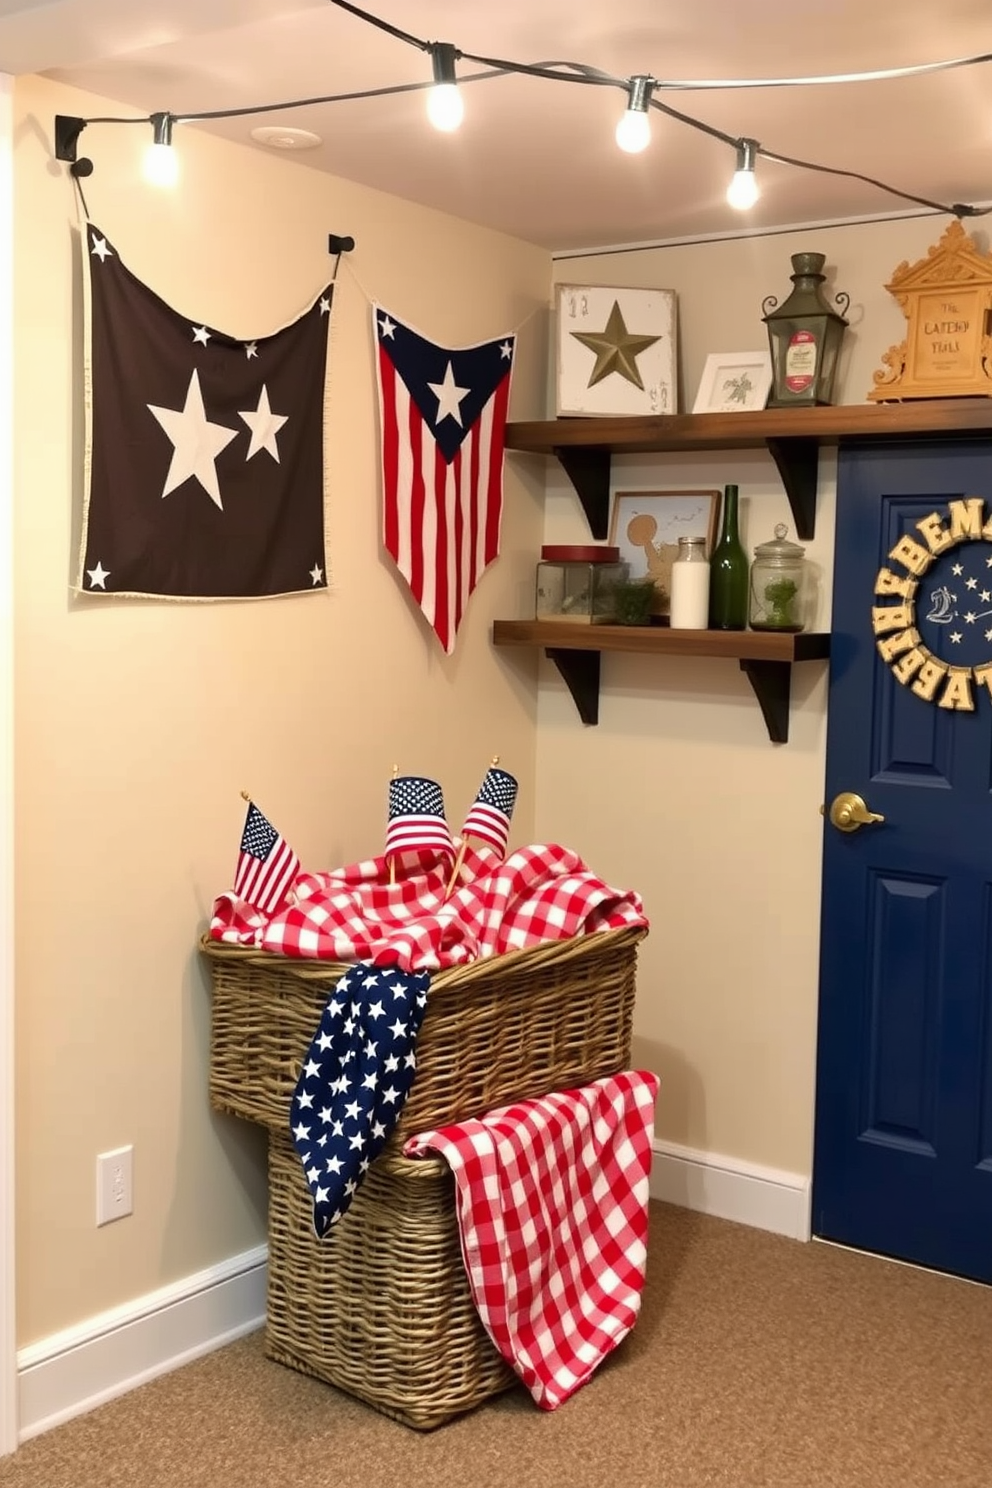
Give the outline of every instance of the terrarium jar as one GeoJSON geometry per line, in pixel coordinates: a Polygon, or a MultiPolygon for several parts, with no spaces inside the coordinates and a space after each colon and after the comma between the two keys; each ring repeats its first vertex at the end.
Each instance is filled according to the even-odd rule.
{"type": "Polygon", "coordinates": [[[535,606],[536,619],[581,624],[612,623],[617,617],[616,588],[628,578],[628,564],[620,559],[618,547],[590,545],[544,545],[541,551],[541,560],[537,566],[535,606]]]}
{"type": "Polygon", "coordinates": [[[808,588],[808,569],[804,558],[805,548],[786,539],[788,529],[784,523],[775,527],[775,540],[757,545],[750,573],[750,594],[749,621],[751,628],[758,631],[801,632],[807,624],[808,588]]]}

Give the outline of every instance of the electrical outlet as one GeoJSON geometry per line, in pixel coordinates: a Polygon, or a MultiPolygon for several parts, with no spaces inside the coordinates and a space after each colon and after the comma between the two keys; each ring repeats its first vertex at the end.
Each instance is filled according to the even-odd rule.
{"type": "Polygon", "coordinates": [[[97,1207],[96,1222],[98,1227],[129,1215],[133,1212],[132,1174],[133,1146],[130,1145],[97,1155],[97,1207]]]}

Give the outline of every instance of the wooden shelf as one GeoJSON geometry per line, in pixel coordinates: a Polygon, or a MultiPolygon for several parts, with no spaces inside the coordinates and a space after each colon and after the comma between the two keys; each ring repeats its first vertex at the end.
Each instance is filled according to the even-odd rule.
{"type": "Polygon", "coordinates": [[[538,422],[512,422],[507,425],[505,442],[507,449],[556,456],[567,473],[584,508],[592,535],[601,540],[608,536],[611,463],[613,454],[667,453],[756,448],[766,448],[775,460],[793,512],[798,538],[805,540],[814,537],[819,448],[850,442],[907,438],[933,438],[992,433],[992,398],[978,397],[799,409],[769,409],[753,412],[645,416],[617,418],[569,418],[538,422]]]}
{"type": "Polygon", "coordinates": [[[660,626],[581,625],[554,621],[495,621],[493,627],[493,643],[497,646],[527,646],[543,648],[564,678],[583,722],[594,726],[598,721],[601,652],[610,651],[659,656],[671,655],[738,660],[755,693],[772,741],[783,743],[788,740],[792,664],[829,657],[830,634],[815,632],[792,634],[748,631],[732,632],[674,630],[660,626]]]}

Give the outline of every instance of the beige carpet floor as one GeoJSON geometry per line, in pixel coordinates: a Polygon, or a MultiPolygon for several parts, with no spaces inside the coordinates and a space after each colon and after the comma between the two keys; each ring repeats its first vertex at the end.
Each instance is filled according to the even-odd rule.
{"type": "Polygon", "coordinates": [[[655,1203],[652,1207],[649,1277],[639,1326],[585,1387],[555,1413],[541,1413],[519,1388],[428,1435],[418,1434],[332,1389],[264,1359],[262,1333],[255,1334],[34,1440],[0,1463],[2,1488],[270,1488],[613,1488],[992,1488],[992,1290],[826,1245],[807,1245],[655,1203]]]}

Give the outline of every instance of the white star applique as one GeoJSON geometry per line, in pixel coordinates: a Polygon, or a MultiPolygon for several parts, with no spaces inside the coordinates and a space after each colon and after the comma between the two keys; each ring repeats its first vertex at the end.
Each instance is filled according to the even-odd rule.
{"type": "Polygon", "coordinates": [[[331,300],[327,297],[322,297],[319,306],[321,315],[326,315],[330,313],[331,305],[331,300]]]}
{"type": "Polygon", "coordinates": [[[959,644],[962,639],[962,633],[958,632],[954,632],[950,634],[950,639],[953,644],[959,644]]]}
{"type": "Polygon", "coordinates": [[[111,250],[105,238],[99,237],[95,237],[93,243],[91,250],[91,254],[98,257],[102,264],[108,256],[113,256],[113,250],[111,250]]]}
{"type": "Polygon", "coordinates": [[[210,338],[210,333],[205,326],[193,327],[193,339],[194,343],[199,343],[206,346],[210,338]]]}
{"type": "Polygon", "coordinates": [[[394,334],[396,327],[387,313],[379,324],[380,333],[384,338],[395,339],[394,334]]]}
{"type": "Polygon", "coordinates": [[[313,586],[317,586],[321,584],[323,577],[323,570],[319,565],[315,564],[313,569],[309,571],[313,586]]]}
{"type": "Polygon", "coordinates": [[[966,587],[971,590],[977,589],[977,581],[974,577],[969,577],[966,581],[966,587]]]}
{"type": "Polygon", "coordinates": [[[106,593],[106,587],[105,580],[109,575],[110,571],[104,569],[102,565],[102,561],[98,560],[97,564],[94,569],[87,571],[90,582],[91,589],[101,588],[106,593]]]}
{"type": "Polygon", "coordinates": [[[288,416],[275,414],[271,411],[267,386],[263,384],[256,411],[239,411],[239,415],[248,426],[251,432],[251,439],[246,461],[263,449],[279,464],[279,455],[275,437],[288,420],[288,416]]]}
{"type": "Polygon", "coordinates": [[[218,509],[223,510],[215,462],[218,456],[237,435],[237,431],[209,421],[206,416],[198,374],[195,369],[191,376],[183,409],[176,410],[148,404],[149,409],[173,444],[173,455],[162,493],[163,498],[191,478],[198,481],[218,509]]]}
{"type": "Polygon", "coordinates": [[[447,417],[453,418],[458,425],[462,426],[460,404],[472,389],[459,387],[455,382],[452,365],[449,359],[443,382],[438,384],[428,382],[428,386],[438,399],[438,410],[435,422],[439,424],[447,417]]]}
{"type": "Polygon", "coordinates": [[[956,576],[961,576],[963,572],[963,564],[957,563],[952,566],[952,573],[956,576]]]}
{"type": "Polygon", "coordinates": [[[249,360],[257,358],[258,354],[256,342],[245,343],[245,348],[246,358],[249,360]]]}
{"type": "Polygon", "coordinates": [[[512,356],[512,345],[508,342],[504,342],[500,347],[501,358],[509,360],[512,356]]]}

